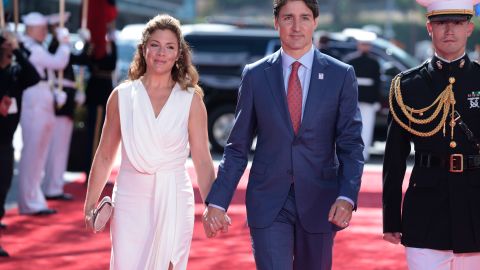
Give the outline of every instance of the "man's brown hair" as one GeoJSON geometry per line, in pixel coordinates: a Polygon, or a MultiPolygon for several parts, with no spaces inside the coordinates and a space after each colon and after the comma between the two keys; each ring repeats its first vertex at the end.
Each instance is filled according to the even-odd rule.
{"type": "Polygon", "coordinates": [[[273,3],[273,9],[274,17],[277,18],[282,7],[290,1],[303,1],[306,5],[312,12],[313,13],[313,17],[316,18],[319,16],[319,8],[317,0],[274,0],[273,3]]]}

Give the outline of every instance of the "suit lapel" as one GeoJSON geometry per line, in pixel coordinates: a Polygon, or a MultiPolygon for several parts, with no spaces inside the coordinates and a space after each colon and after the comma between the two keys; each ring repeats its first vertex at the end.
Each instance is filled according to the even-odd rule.
{"type": "Polygon", "coordinates": [[[322,72],[328,65],[328,63],[323,55],[317,50],[315,50],[315,54],[313,62],[309,88],[304,110],[303,117],[298,134],[301,134],[310,121],[312,121],[314,115],[317,110],[316,108],[318,105],[318,101],[321,97],[326,86],[326,81],[328,77],[324,78],[320,78],[322,72]]]}
{"type": "Polygon", "coordinates": [[[280,49],[277,52],[273,54],[269,60],[270,66],[265,69],[265,75],[269,84],[271,93],[280,112],[281,116],[285,121],[288,125],[293,134],[293,129],[290,118],[290,115],[288,111],[288,106],[286,98],[286,91],[284,85],[283,72],[282,67],[282,63],[280,55],[280,49]]]}

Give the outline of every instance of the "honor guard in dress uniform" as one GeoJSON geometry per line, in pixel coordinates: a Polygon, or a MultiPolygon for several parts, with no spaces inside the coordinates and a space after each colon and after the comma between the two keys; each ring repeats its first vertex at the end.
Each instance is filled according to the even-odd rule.
{"type": "Polygon", "coordinates": [[[420,66],[397,75],[392,81],[389,99],[390,105],[390,115],[383,169],[383,221],[384,239],[395,244],[402,243],[406,248],[407,262],[410,270],[480,270],[480,101],[480,65],[476,62],[471,61],[465,53],[467,39],[472,33],[474,26],[470,20],[473,14],[473,7],[480,0],[416,0],[422,5],[427,7],[427,30],[432,39],[435,55],[420,66]],[[402,185],[406,168],[406,160],[411,150],[411,143],[413,143],[415,154],[415,162],[402,204],[402,185]]]}
{"type": "MultiPolygon", "coordinates": [[[[21,51],[16,38],[10,33],[3,33],[0,37],[0,221],[4,217],[6,197],[12,182],[14,167],[14,149],[12,144],[13,136],[19,122],[21,98],[23,90],[37,83],[41,79],[34,68],[21,51]]],[[[0,257],[9,256],[7,252],[0,247],[0,257]]],[[[6,228],[6,224],[0,223],[0,229],[6,228]]]]}
{"type": "Polygon", "coordinates": [[[370,158],[369,150],[372,143],[376,117],[376,113],[380,108],[380,66],[378,61],[370,52],[371,46],[371,42],[376,39],[376,34],[371,32],[364,32],[357,36],[357,51],[347,55],[344,59],[344,62],[353,66],[357,77],[359,96],[359,107],[362,118],[362,138],[365,146],[363,152],[365,162],[370,158]]]}
{"type": "Polygon", "coordinates": [[[40,82],[25,90],[23,94],[22,113],[20,120],[22,130],[23,146],[19,167],[19,187],[18,202],[20,214],[41,215],[53,214],[57,211],[48,208],[41,186],[42,175],[44,170],[49,146],[53,134],[55,119],[55,106],[53,86],[53,69],[64,69],[69,60],[70,50],[68,42],[68,30],[64,28],[58,30],[56,35],[60,45],[55,54],[50,54],[42,44],[47,36],[47,20],[41,13],[33,12],[21,17],[26,26],[26,35],[23,41],[25,48],[30,52],[29,61],[33,64],[41,78],[40,82]]]}
{"type": "MultiPolygon", "coordinates": [[[[63,176],[67,168],[68,159],[73,128],[74,120],[73,122],[74,112],[76,107],[83,104],[85,97],[84,93],[78,90],[75,81],[75,76],[72,64],[81,65],[86,65],[89,63],[88,48],[89,30],[83,29],[80,36],[85,42],[85,46],[80,54],[71,54],[68,65],[63,71],[62,90],[67,94],[66,102],[60,107],[56,105],[53,138],[49,146],[49,150],[45,170],[45,174],[42,186],[43,191],[47,200],[73,200],[73,195],[64,192],[63,188],[65,182],[63,176]]],[[[55,31],[58,27],[60,22],[60,17],[58,13],[47,16],[50,31],[53,37],[48,48],[49,53],[55,53],[59,48],[59,43],[55,36],[55,31]]],[[[65,12],[65,21],[69,19],[70,12],[65,12]]],[[[54,83],[58,88],[58,80],[54,83]]],[[[56,78],[58,78],[58,71],[56,71],[56,78]]]]}

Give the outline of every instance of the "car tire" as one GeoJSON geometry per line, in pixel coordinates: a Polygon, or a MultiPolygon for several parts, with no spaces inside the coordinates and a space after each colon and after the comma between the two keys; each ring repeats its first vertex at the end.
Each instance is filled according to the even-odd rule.
{"type": "Polygon", "coordinates": [[[223,152],[224,147],[226,144],[229,135],[233,126],[235,115],[235,106],[231,104],[219,106],[213,109],[208,118],[208,129],[210,144],[211,142],[212,151],[219,153],[223,152]]]}

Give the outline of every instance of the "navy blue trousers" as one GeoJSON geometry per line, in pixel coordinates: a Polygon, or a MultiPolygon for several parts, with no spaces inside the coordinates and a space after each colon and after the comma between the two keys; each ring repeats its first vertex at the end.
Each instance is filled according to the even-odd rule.
{"type": "Polygon", "coordinates": [[[262,270],[330,270],[332,267],[332,251],[335,232],[329,233],[308,233],[302,227],[296,209],[294,189],[293,184],[286,201],[280,212],[271,226],[266,228],[250,228],[252,247],[257,269],[262,270]]]}

